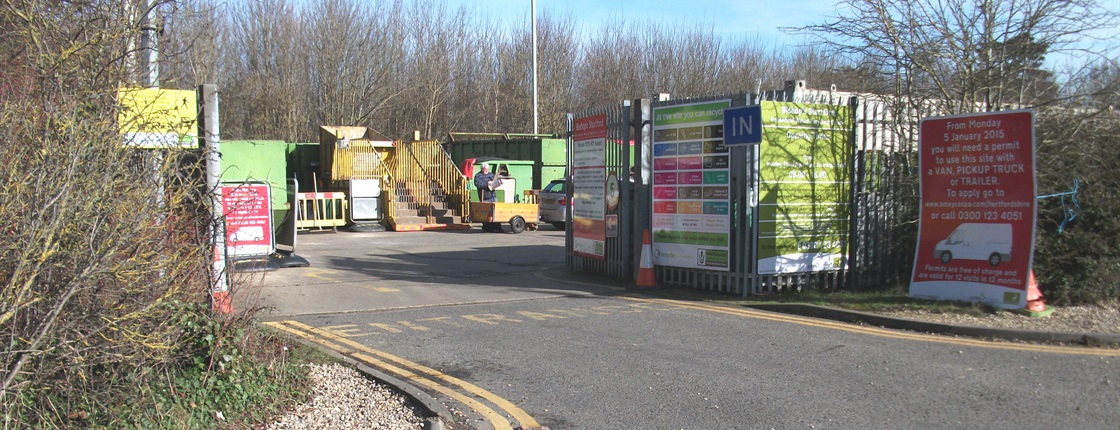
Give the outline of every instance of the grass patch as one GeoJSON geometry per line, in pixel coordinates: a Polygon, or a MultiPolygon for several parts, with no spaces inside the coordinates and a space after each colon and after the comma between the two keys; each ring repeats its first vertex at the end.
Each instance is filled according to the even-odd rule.
{"type": "MultiPolygon", "coordinates": [[[[292,407],[305,400],[307,393],[307,364],[336,361],[319,350],[304,345],[283,334],[259,325],[244,328],[239,340],[238,351],[224,351],[221,360],[226,361],[218,366],[206,365],[200,362],[173,370],[171,380],[178,389],[178,395],[155,394],[151,399],[158,409],[169,411],[171,420],[159,419],[155,422],[137,423],[139,428],[159,428],[166,424],[173,428],[183,427],[244,429],[253,428],[265,428],[292,407]],[[217,418],[216,412],[221,412],[224,418],[217,418]]],[[[133,411],[130,415],[135,416],[142,411],[133,411]]]]}
{"type": "MultiPolygon", "coordinates": [[[[201,309],[196,309],[174,323],[187,329],[190,342],[179,359],[160,369],[141,369],[125,374],[135,388],[129,399],[77,420],[70,420],[60,427],[143,429],[202,428],[231,429],[265,428],[307,397],[307,364],[338,362],[316,348],[303,345],[286,334],[252,322],[230,324],[220,322],[201,309]]],[[[121,392],[117,398],[122,400],[129,393],[121,392]]]]}
{"type": "Polygon", "coordinates": [[[53,375],[52,384],[29,385],[4,404],[10,412],[5,427],[54,429],[63,428],[168,429],[204,428],[209,429],[250,429],[265,428],[308,397],[308,363],[333,363],[338,361],[315,348],[306,346],[287,335],[258,324],[247,316],[229,318],[212,316],[206,304],[173,302],[165,305],[171,318],[163,323],[178,328],[179,338],[157,359],[147,359],[141,367],[135,364],[138,360],[109,360],[93,365],[88,378],[82,379],[65,374],[53,375]]]}
{"type": "Polygon", "coordinates": [[[809,290],[801,292],[786,292],[771,294],[753,295],[748,298],[748,302],[761,303],[804,303],[863,312],[882,312],[910,310],[937,313],[951,313],[977,316],[990,315],[996,311],[989,305],[955,301],[936,301],[911,298],[906,288],[895,287],[887,289],[863,291],[853,291],[841,290],[831,291],[809,290]]]}

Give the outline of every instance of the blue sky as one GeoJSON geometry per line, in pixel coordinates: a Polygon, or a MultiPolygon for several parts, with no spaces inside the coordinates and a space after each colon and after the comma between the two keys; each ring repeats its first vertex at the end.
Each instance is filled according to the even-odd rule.
{"type": "MultiPolygon", "coordinates": [[[[537,17],[550,13],[557,15],[571,15],[578,26],[587,31],[598,29],[608,18],[621,16],[628,21],[643,22],[650,20],[669,24],[677,22],[698,23],[712,28],[716,33],[732,39],[757,37],[772,46],[790,45],[803,41],[802,37],[786,35],[779,31],[778,27],[793,27],[824,22],[829,17],[836,15],[835,0],[802,0],[794,2],[749,0],[645,0],[638,2],[629,2],[594,0],[537,0],[537,17]]],[[[463,6],[482,15],[488,15],[513,23],[522,22],[528,27],[530,18],[531,0],[445,0],[450,7],[463,6]]]]}
{"type": "MultiPolygon", "coordinates": [[[[608,18],[621,16],[629,22],[644,22],[648,20],[669,24],[680,22],[710,26],[715,32],[731,41],[746,39],[757,39],[772,48],[802,44],[807,40],[804,36],[784,34],[778,27],[796,27],[826,22],[838,15],[836,0],[647,0],[632,2],[601,0],[537,0],[536,4],[538,17],[550,12],[559,15],[571,15],[583,32],[598,30],[608,18]]],[[[514,25],[529,25],[531,6],[531,0],[444,0],[449,7],[463,6],[483,16],[488,15],[514,25]]],[[[1081,54],[1052,54],[1047,57],[1048,66],[1060,69],[1064,63],[1085,64],[1081,54]]],[[[1083,47],[1099,52],[1110,47],[1115,50],[1117,43],[1108,41],[1118,30],[1096,32],[1107,40],[1083,47]]],[[[1120,13],[1120,0],[1102,0],[1100,4],[1114,13],[1120,13]]]]}

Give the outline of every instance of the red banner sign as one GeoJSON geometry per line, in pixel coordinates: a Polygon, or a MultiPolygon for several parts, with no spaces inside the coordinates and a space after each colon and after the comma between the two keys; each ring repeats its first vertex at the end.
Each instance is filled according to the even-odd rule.
{"type": "Polygon", "coordinates": [[[912,297],[980,302],[1003,308],[1023,308],[1026,303],[1026,292],[1033,257],[1036,213],[1036,195],[1033,112],[1021,110],[924,119],[921,124],[919,145],[921,180],[921,202],[918,243],[909,292],[912,297]]]}

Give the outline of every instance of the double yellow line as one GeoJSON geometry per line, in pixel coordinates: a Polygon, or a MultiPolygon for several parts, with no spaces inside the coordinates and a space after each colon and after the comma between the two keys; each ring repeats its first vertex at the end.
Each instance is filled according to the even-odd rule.
{"type": "MultiPolygon", "coordinates": [[[[431,368],[367,346],[327,331],[289,320],[263,323],[268,326],[306,340],[379,369],[446,396],[474,410],[491,423],[495,430],[512,430],[511,418],[524,428],[540,427],[539,423],[516,405],[480,387],[431,368]]],[[[1120,357],[1120,350],[1111,349],[1024,344],[987,341],[967,338],[957,338],[885,329],[760,311],[746,308],[682,300],[624,296],[619,297],[623,299],[640,303],[656,304],[756,319],[796,324],[888,338],[974,347],[1046,353],[1093,356],[1120,357]]]]}
{"type": "Polygon", "coordinates": [[[623,297],[627,300],[688,308],[743,317],[797,324],[889,338],[987,348],[1075,355],[1120,357],[1120,350],[1114,349],[1007,343],[967,338],[958,338],[893,330],[811,318],[766,312],[745,308],[671,299],[656,299],[636,297],[623,297]]]}
{"type": "MultiPolygon", "coordinates": [[[[856,325],[847,323],[816,319],[798,316],[760,311],[737,306],[717,305],[702,302],[672,299],[658,299],[622,294],[621,298],[633,301],[669,305],[750,318],[790,323],[821,328],[827,328],[855,333],[889,338],[987,348],[1074,355],[1113,357],[1120,357],[1120,350],[1114,349],[1083,347],[1073,347],[1009,343],[967,338],[957,338],[856,325]]],[[[570,284],[603,287],[597,284],[550,277],[542,270],[533,274],[540,278],[570,284]]],[[[611,287],[615,291],[623,291],[623,289],[611,287]]]]}
{"type": "Polygon", "coordinates": [[[449,397],[465,405],[478,413],[491,423],[495,430],[513,430],[510,421],[500,413],[479,399],[485,400],[518,422],[522,428],[532,428],[541,426],[532,417],[511,402],[475,385],[414,362],[372,348],[326,331],[294,321],[264,322],[265,325],[301,338],[390,373],[449,397]]]}

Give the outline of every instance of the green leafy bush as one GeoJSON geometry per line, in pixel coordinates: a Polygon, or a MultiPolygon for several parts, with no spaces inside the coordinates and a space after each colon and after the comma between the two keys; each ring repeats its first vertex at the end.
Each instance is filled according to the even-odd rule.
{"type": "Polygon", "coordinates": [[[1074,207],[1071,196],[1039,199],[1038,225],[1034,267],[1040,288],[1048,302],[1056,304],[1072,304],[1093,303],[1120,298],[1120,171],[1120,116],[1108,111],[1087,114],[1064,110],[1044,110],[1037,115],[1037,160],[1038,188],[1041,195],[1070,192],[1076,179],[1080,185],[1076,197],[1079,208],[1074,207]],[[1066,210],[1075,210],[1076,217],[1057,232],[1066,216],[1066,210]]]}
{"type": "Polygon", "coordinates": [[[0,192],[0,331],[5,337],[0,356],[0,419],[4,428],[212,428],[219,425],[214,412],[223,412],[227,419],[253,423],[276,411],[286,397],[296,396],[300,370],[289,366],[284,342],[254,328],[251,309],[234,316],[212,315],[205,303],[210,286],[208,226],[198,153],[186,150],[142,150],[124,147],[117,121],[117,89],[134,79],[129,61],[139,35],[133,8],[122,2],[15,2],[0,4],[0,53],[7,59],[0,77],[0,192]]]}
{"type": "Polygon", "coordinates": [[[292,354],[297,350],[287,339],[275,336],[254,325],[251,320],[215,318],[203,305],[177,305],[184,309],[172,323],[183,330],[184,342],[175,361],[152,380],[160,382],[152,385],[136,400],[151,407],[139,407],[135,404],[122,404],[108,418],[110,427],[133,428],[210,428],[233,422],[260,425],[280,413],[291,400],[302,398],[305,373],[301,366],[306,361],[292,354]]]}

